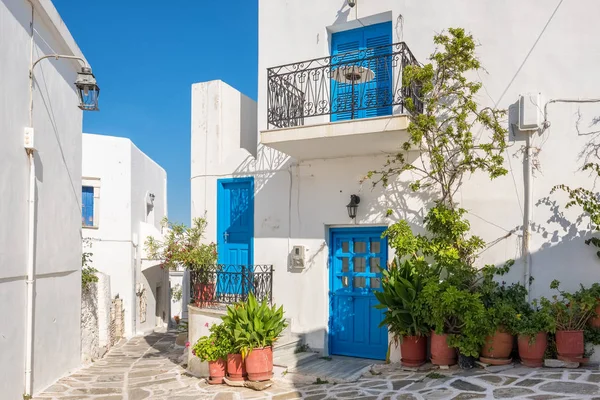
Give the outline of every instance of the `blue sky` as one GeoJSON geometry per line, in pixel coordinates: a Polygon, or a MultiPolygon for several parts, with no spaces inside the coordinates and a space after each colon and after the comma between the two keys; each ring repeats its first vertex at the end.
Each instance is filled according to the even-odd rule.
{"type": "Polygon", "coordinates": [[[257,86],[257,0],[210,1],[192,0],[161,1],[155,0],[106,0],[96,1],[52,0],[92,67],[101,89],[100,100],[100,112],[84,112],[84,132],[128,137],[144,152],[166,169],[168,177],[168,195],[169,217],[176,221],[190,223],[190,129],[191,83],[216,79],[221,79],[256,100],[257,86]]]}

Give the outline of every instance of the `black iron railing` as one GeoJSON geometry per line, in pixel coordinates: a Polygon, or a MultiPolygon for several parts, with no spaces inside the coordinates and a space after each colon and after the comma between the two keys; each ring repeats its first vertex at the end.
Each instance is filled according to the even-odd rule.
{"type": "Polygon", "coordinates": [[[388,115],[405,112],[405,100],[411,97],[417,113],[422,112],[422,103],[418,95],[418,88],[414,85],[402,86],[402,72],[407,65],[417,65],[418,62],[404,42],[376,47],[284,65],[267,69],[267,114],[268,128],[280,128],[304,125],[305,118],[330,115],[332,121],[388,115]]]}
{"type": "Polygon", "coordinates": [[[248,293],[253,293],[258,301],[266,300],[272,304],[273,270],[272,265],[230,265],[220,264],[207,266],[190,271],[190,292],[192,301],[201,307],[222,304],[231,304],[248,299],[248,293]]]}

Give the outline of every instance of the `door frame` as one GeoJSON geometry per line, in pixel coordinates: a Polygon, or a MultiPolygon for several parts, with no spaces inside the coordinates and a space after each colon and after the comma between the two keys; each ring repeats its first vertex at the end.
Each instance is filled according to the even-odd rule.
{"type": "MultiPolygon", "coordinates": [[[[332,298],[332,286],[334,279],[333,257],[335,251],[333,237],[335,233],[359,233],[381,231],[381,235],[390,226],[386,225],[364,225],[358,226],[354,225],[342,226],[330,226],[328,234],[329,247],[328,262],[328,289],[327,294],[328,302],[327,343],[327,351],[330,356],[333,340],[333,336],[331,328],[334,314],[332,298]]],[[[385,245],[381,253],[385,255],[386,269],[389,255],[389,248],[387,238],[385,238],[385,245]]]]}
{"type": "Polygon", "coordinates": [[[250,193],[249,202],[249,207],[251,211],[250,228],[249,259],[249,266],[254,265],[254,218],[255,214],[254,203],[254,199],[255,195],[254,190],[254,177],[250,176],[251,177],[245,177],[225,178],[217,180],[217,202],[216,206],[217,210],[217,241],[216,239],[217,246],[223,239],[223,235],[226,228],[222,225],[225,218],[223,214],[225,211],[222,202],[226,185],[230,183],[249,183],[249,189],[250,193]]]}

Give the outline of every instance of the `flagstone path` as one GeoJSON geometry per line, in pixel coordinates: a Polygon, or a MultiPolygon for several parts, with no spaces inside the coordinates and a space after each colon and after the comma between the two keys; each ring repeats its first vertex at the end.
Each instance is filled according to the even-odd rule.
{"type": "Polygon", "coordinates": [[[440,370],[432,372],[406,372],[393,365],[377,365],[357,382],[347,383],[316,383],[316,378],[289,373],[266,391],[260,392],[249,389],[207,385],[204,380],[188,375],[180,363],[184,348],[175,345],[175,332],[158,333],[121,342],[111,350],[106,357],[58,381],[33,399],[74,400],[78,399],[127,400],[186,400],[213,399],[217,400],[238,399],[271,399],[275,400],[298,399],[320,400],[331,399],[400,400],[530,399],[534,400],[557,399],[600,399],[600,371],[597,367],[584,369],[530,369],[518,366],[496,373],[475,369],[469,371],[451,370],[440,370]]]}

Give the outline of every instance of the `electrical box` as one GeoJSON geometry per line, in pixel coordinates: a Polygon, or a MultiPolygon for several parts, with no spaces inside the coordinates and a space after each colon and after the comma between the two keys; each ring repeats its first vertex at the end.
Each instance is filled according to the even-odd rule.
{"type": "Polygon", "coordinates": [[[541,92],[536,94],[527,94],[519,96],[519,118],[518,127],[520,131],[536,130],[540,128],[543,116],[542,114],[543,106],[541,98],[541,92]]]}
{"type": "Polygon", "coordinates": [[[305,247],[303,246],[294,246],[292,249],[291,260],[291,264],[292,268],[304,269],[305,265],[305,247]]]}
{"type": "Polygon", "coordinates": [[[25,127],[24,132],[24,145],[25,149],[30,150],[35,150],[34,141],[34,128],[30,127],[25,127]]]}

